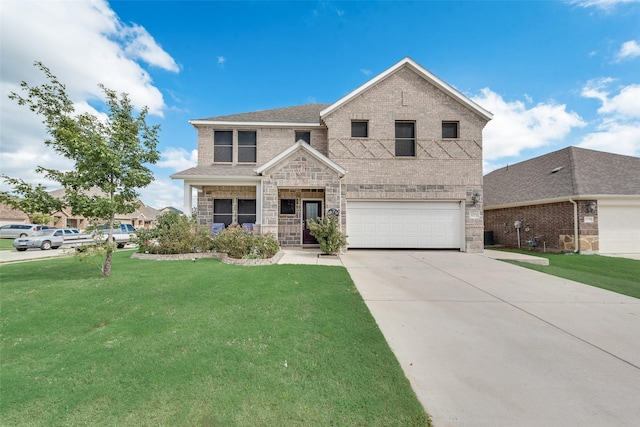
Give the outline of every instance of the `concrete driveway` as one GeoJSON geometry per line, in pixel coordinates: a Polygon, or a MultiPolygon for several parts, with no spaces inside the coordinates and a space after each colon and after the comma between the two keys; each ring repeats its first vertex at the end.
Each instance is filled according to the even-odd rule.
{"type": "Polygon", "coordinates": [[[350,251],[341,258],[400,363],[424,407],[432,417],[436,427],[449,426],[640,426],[640,300],[536,272],[482,256],[455,252],[409,251],[350,251]]]}

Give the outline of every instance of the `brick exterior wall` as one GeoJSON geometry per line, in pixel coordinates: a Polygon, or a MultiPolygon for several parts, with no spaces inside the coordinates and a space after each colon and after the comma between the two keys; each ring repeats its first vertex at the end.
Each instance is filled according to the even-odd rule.
{"type": "MultiPolygon", "coordinates": [[[[462,201],[465,212],[465,252],[479,252],[483,250],[482,174],[482,132],[487,120],[431,84],[409,68],[401,68],[323,118],[325,127],[308,129],[274,127],[254,129],[247,126],[225,127],[218,130],[233,130],[234,150],[233,160],[237,159],[237,130],[257,130],[257,167],[267,162],[294,144],[295,131],[311,130],[311,146],[348,171],[342,181],[333,169],[312,157],[298,152],[264,174],[262,231],[277,235],[283,245],[290,245],[300,241],[301,226],[295,219],[279,216],[279,200],[286,193],[281,189],[296,189],[296,204],[306,197],[306,191],[321,192],[324,196],[323,210],[339,208],[342,227],[346,228],[346,200],[381,199],[439,201],[462,201]],[[395,124],[396,120],[415,121],[416,139],[416,156],[409,158],[395,157],[395,124]],[[368,138],[351,138],[351,120],[368,120],[368,138]],[[459,134],[457,139],[442,139],[442,121],[455,121],[459,123],[459,134]]],[[[198,221],[203,224],[212,223],[212,198],[234,198],[234,215],[237,209],[235,199],[245,197],[231,192],[242,189],[235,187],[206,187],[198,196],[198,221]]],[[[198,165],[211,165],[214,161],[213,141],[215,129],[210,125],[198,125],[198,165]]]]}
{"type": "MultiPolygon", "coordinates": [[[[484,212],[484,229],[493,232],[494,244],[511,247],[518,247],[517,229],[513,225],[516,220],[521,220],[520,239],[521,247],[529,247],[527,241],[534,237],[538,240],[540,250],[545,249],[551,251],[571,251],[575,250],[574,209],[572,202],[563,202],[497,209],[491,209],[484,212]]],[[[590,200],[579,200],[578,204],[579,230],[580,239],[579,248],[581,252],[598,252],[598,218],[597,211],[589,212],[590,200]]]]}
{"type": "Polygon", "coordinates": [[[347,200],[368,199],[420,200],[459,200],[465,202],[465,220],[466,252],[480,252],[483,248],[482,202],[473,204],[473,194],[479,194],[478,200],[482,201],[482,130],[487,120],[479,116],[426,81],[412,70],[404,68],[400,70],[356,98],[325,117],[328,130],[328,157],[349,171],[343,180],[343,194],[347,200]],[[396,120],[415,121],[416,143],[416,157],[395,158],[395,124],[396,120]],[[368,138],[351,138],[351,120],[368,120],[368,138]],[[442,121],[459,121],[459,139],[442,139],[442,121]]]}
{"type": "Polygon", "coordinates": [[[238,130],[255,130],[257,143],[256,152],[257,162],[254,164],[258,167],[274,158],[295,143],[295,131],[309,131],[311,135],[311,146],[326,156],[327,154],[327,130],[323,128],[280,128],[276,127],[272,128],[238,127],[220,127],[216,128],[210,125],[198,125],[198,165],[209,165],[214,164],[214,147],[213,143],[215,130],[233,130],[233,160],[232,164],[237,164],[238,157],[237,152],[238,130]]]}

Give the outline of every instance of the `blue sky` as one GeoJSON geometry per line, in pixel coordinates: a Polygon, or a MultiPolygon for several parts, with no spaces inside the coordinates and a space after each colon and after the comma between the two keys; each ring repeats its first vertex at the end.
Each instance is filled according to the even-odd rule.
{"type": "Polygon", "coordinates": [[[143,201],[152,207],[182,206],[182,182],[171,180],[168,175],[195,165],[198,136],[187,120],[317,102],[332,103],[407,56],[495,114],[484,133],[484,172],[572,145],[640,157],[640,2],[636,0],[508,1],[333,2],[329,1],[268,2],[170,1],[61,1],[3,0],[0,6],[0,156],[2,173],[55,187],[34,172],[37,165],[64,168],[71,166],[44,147],[45,135],[37,117],[6,98],[24,80],[35,85],[42,81],[32,62],[42,61],[65,83],[79,110],[101,113],[99,82],[116,91],[129,93],[135,105],[150,107],[149,121],[162,127],[160,138],[161,161],[153,167],[156,181],[141,191],[143,201]]]}

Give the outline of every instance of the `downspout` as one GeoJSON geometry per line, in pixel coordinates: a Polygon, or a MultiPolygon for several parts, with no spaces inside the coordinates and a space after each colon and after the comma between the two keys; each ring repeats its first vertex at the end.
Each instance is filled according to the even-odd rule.
{"type": "Polygon", "coordinates": [[[569,201],[573,204],[574,208],[574,253],[578,253],[579,249],[579,242],[578,211],[578,204],[571,198],[569,198],[569,201]]]}

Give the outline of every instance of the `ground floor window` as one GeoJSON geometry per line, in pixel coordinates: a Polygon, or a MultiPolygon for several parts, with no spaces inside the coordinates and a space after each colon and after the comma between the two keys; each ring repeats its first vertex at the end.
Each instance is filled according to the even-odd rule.
{"type": "Polygon", "coordinates": [[[233,221],[232,199],[214,199],[214,206],[213,223],[224,223],[226,227],[230,225],[233,221]]]}
{"type": "Polygon", "coordinates": [[[254,224],[256,221],[256,199],[238,199],[238,224],[242,224],[249,223],[254,224]]]}

